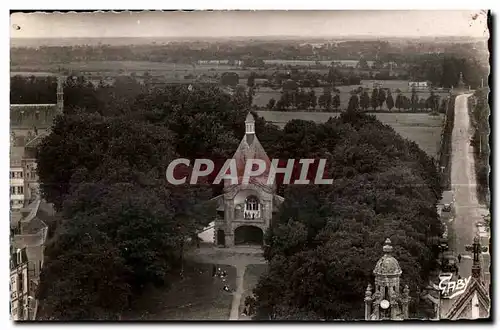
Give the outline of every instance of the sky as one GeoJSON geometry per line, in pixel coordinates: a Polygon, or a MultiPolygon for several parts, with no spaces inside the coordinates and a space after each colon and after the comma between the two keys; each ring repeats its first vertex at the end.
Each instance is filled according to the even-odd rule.
{"type": "Polygon", "coordinates": [[[415,37],[450,36],[487,37],[486,16],[478,11],[443,10],[439,11],[410,10],[404,11],[370,11],[362,10],[340,11],[244,11],[144,12],[98,13],[53,13],[49,14],[39,13],[15,13],[11,15],[11,38],[74,38],[147,37],[195,37],[286,36],[309,37],[338,36],[374,36],[415,37]]]}

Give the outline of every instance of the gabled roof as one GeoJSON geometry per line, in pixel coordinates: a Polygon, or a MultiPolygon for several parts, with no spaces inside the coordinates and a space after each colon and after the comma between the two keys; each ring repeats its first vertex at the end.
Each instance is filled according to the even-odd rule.
{"type": "Polygon", "coordinates": [[[471,280],[464,293],[458,297],[444,318],[451,320],[455,320],[459,319],[463,312],[469,305],[475,293],[477,293],[478,300],[479,304],[479,308],[483,309],[489,316],[490,312],[491,302],[489,295],[484,286],[477,278],[471,276],[471,280]]]}
{"type": "Polygon", "coordinates": [[[27,148],[35,148],[39,145],[43,138],[44,137],[48,135],[48,131],[46,130],[41,130],[41,132],[32,139],[27,142],[25,146],[27,148]]]}
{"type": "Polygon", "coordinates": [[[224,206],[224,201],[223,194],[221,194],[211,199],[211,201],[215,201],[217,203],[216,210],[219,211],[224,211],[225,207],[224,206]]]}
{"type": "Polygon", "coordinates": [[[17,248],[42,246],[45,242],[47,236],[48,228],[47,224],[42,219],[53,215],[49,211],[50,206],[39,199],[33,202],[21,210],[21,214],[26,215],[18,222],[20,225],[20,235],[14,235],[12,245],[17,248]],[[43,205],[43,207],[39,206],[43,205]]]}
{"type": "MultiPolygon", "coordinates": [[[[235,159],[238,178],[238,183],[242,182],[244,172],[247,160],[250,159],[258,159],[263,160],[266,164],[266,170],[261,176],[257,177],[251,177],[248,183],[256,183],[267,184],[267,180],[271,163],[271,161],[267,155],[264,149],[257,138],[256,134],[246,134],[243,138],[238,147],[235,153],[232,158],[235,159]]],[[[226,180],[225,183],[226,185],[230,183],[230,180],[226,180]]]]}
{"type": "Polygon", "coordinates": [[[24,147],[15,147],[15,146],[10,148],[10,166],[13,167],[17,167],[22,165],[22,160],[24,156],[25,152],[24,147]]]}

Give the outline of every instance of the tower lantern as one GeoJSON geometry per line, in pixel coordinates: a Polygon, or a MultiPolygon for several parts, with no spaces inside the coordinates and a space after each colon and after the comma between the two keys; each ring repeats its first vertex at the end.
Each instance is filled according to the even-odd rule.
{"type": "Polygon", "coordinates": [[[249,112],[246,118],[245,123],[245,129],[246,127],[245,133],[248,134],[255,134],[255,120],[252,114],[249,112]]]}
{"type": "Polygon", "coordinates": [[[374,294],[371,294],[371,286],[368,287],[365,294],[365,320],[381,320],[386,319],[395,320],[399,320],[408,318],[408,307],[410,300],[409,289],[406,285],[402,293],[400,291],[400,278],[402,271],[397,260],[391,254],[393,250],[390,239],[387,238],[382,249],[384,254],[377,263],[373,271],[375,278],[374,294]]]}

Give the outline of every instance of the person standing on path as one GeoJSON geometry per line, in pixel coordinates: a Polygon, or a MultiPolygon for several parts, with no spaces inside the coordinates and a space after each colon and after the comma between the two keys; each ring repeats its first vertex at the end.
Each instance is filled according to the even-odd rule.
{"type": "Polygon", "coordinates": [[[462,257],[460,253],[458,256],[458,262],[461,263],[461,259],[462,257]]]}

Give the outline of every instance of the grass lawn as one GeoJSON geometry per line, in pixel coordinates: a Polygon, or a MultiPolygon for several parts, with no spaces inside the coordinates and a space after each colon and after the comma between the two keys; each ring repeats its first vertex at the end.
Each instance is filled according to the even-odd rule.
{"type": "MultiPolygon", "coordinates": [[[[144,294],[134,305],[134,310],[127,314],[123,319],[132,320],[225,320],[229,319],[232,301],[233,297],[231,293],[227,293],[223,290],[224,282],[219,278],[212,278],[212,264],[189,263],[185,265],[185,275],[184,280],[180,280],[175,283],[169,288],[149,288],[144,294]]],[[[220,265],[218,267],[227,272],[227,282],[230,288],[234,290],[235,286],[236,269],[231,266],[220,265]]]]}
{"type": "Polygon", "coordinates": [[[245,299],[246,297],[251,295],[254,288],[257,284],[260,277],[267,269],[267,264],[251,264],[247,266],[244,276],[244,282],[243,286],[244,292],[243,292],[240,304],[240,314],[243,312],[245,299]]]}

